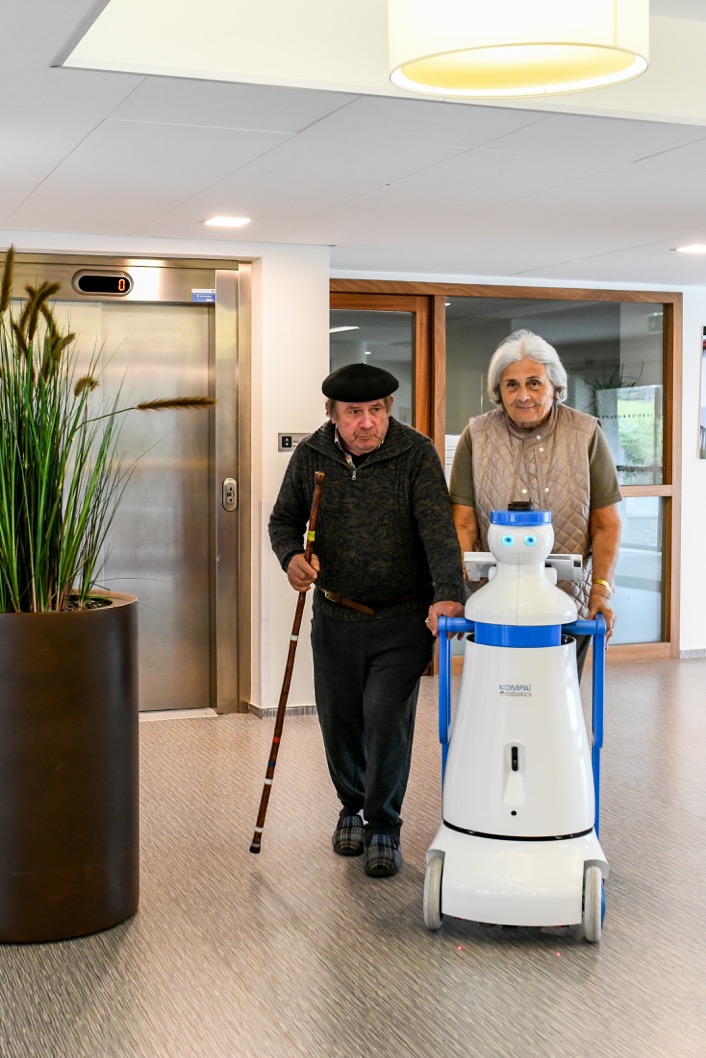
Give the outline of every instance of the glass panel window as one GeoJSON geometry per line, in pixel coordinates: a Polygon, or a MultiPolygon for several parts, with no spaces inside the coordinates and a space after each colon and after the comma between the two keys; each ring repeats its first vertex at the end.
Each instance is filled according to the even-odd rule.
{"type": "Polygon", "coordinates": [[[615,576],[615,593],[611,605],[617,615],[615,630],[611,642],[615,644],[628,643],[659,642],[663,639],[664,548],[663,544],[666,500],[661,497],[629,497],[623,500],[619,507],[622,524],[621,548],[615,576]]]}
{"type": "Polygon", "coordinates": [[[400,383],[399,389],[395,392],[393,414],[401,422],[413,425],[413,379],[414,317],[411,312],[368,310],[331,309],[330,314],[330,371],[351,363],[367,363],[384,369],[392,373],[400,383]]]}
{"type": "MultiPolygon", "coordinates": [[[[458,440],[469,419],[495,407],[486,392],[488,363],[498,343],[518,329],[527,329],[546,339],[557,351],[568,374],[567,405],[598,417],[615,461],[621,486],[664,485],[664,363],[663,304],[643,302],[456,297],[446,298],[446,467],[448,475],[458,440]]],[[[616,643],[656,642],[664,639],[663,532],[666,499],[644,496],[625,498],[619,507],[623,521],[623,536],[617,570],[615,608],[619,616],[614,639],[616,643]]]]}
{"type": "Polygon", "coordinates": [[[652,303],[529,300],[525,299],[450,297],[447,308],[447,448],[451,447],[470,417],[494,408],[486,393],[488,363],[496,346],[513,331],[523,328],[540,335],[556,348],[568,374],[567,404],[599,417],[617,466],[621,484],[663,484],[663,306],[652,303]]]}

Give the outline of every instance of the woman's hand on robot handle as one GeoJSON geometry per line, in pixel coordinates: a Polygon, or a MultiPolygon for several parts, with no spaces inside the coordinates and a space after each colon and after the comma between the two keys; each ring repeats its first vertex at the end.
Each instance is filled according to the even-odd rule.
{"type": "Polygon", "coordinates": [[[599,612],[603,615],[606,623],[606,646],[613,633],[616,619],[616,615],[609,605],[609,599],[601,592],[600,588],[593,588],[590,595],[588,619],[593,620],[599,612]]]}
{"type": "Polygon", "coordinates": [[[292,557],[287,568],[287,576],[290,584],[297,592],[308,591],[312,584],[317,578],[320,568],[319,560],[314,553],[311,557],[311,563],[307,562],[303,554],[297,554],[292,557]]]}
{"type": "MultiPolygon", "coordinates": [[[[428,629],[436,638],[438,635],[438,620],[440,616],[458,618],[464,616],[464,608],[462,604],[450,601],[441,601],[431,605],[425,622],[428,629]]],[[[447,638],[453,638],[455,634],[449,633],[447,638]]],[[[464,633],[460,633],[458,637],[461,638],[464,633]]]]}

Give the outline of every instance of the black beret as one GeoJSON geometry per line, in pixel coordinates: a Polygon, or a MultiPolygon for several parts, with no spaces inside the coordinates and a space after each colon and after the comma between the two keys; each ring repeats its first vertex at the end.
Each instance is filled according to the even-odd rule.
{"type": "Polygon", "coordinates": [[[339,401],[352,402],[364,402],[373,401],[388,396],[398,389],[400,383],[392,374],[383,369],[363,363],[354,363],[339,368],[327,376],[322,385],[322,391],[327,398],[339,401]]]}

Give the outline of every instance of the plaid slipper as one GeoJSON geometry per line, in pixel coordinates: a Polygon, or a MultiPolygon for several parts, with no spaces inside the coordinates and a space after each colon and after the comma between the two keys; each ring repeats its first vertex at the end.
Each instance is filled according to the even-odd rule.
{"type": "Polygon", "coordinates": [[[336,854],[344,856],[357,856],[362,854],[365,848],[364,837],[364,824],[360,815],[348,815],[340,818],[332,839],[333,850],[336,854]]]}
{"type": "Polygon", "coordinates": [[[388,877],[397,873],[402,863],[401,845],[386,834],[374,834],[366,852],[365,871],[369,876],[378,877],[388,877]]]}

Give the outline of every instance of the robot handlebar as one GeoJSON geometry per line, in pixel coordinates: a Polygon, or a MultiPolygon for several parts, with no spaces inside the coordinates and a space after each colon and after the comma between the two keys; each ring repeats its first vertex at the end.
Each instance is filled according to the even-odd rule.
{"type": "MultiPolygon", "coordinates": [[[[577,620],[562,626],[562,630],[568,634],[575,635],[589,635],[604,639],[606,634],[606,625],[604,616],[599,613],[594,620],[577,620]]],[[[438,620],[438,632],[439,638],[460,633],[471,633],[474,629],[475,622],[469,620],[465,618],[452,618],[441,615],[438,620]]]]}
{"type": "MultiPolygon", "coordinates": [[[[556,579],[561,580],[579,582],[582,574],[582,558],[580,554],[557,553],[549,555],[545,561],[545,567],[556,570],[556,579]]],[[[491,570],[497,566],[497,560],[491,552],[465,552],[464,557],[464,562],[469,582],[475,582],[489,578],[491,570]]]]}

